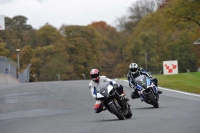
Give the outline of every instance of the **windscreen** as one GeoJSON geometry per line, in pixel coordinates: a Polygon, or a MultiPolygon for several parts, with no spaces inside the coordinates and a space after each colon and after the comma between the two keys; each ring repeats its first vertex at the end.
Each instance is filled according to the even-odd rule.
{"type": "Polygon", "coordinates": [[[141,75],[135,79],[135,83],[136,83],[146,89],[147,87],[147,77],[145,75],[141,75]]]}

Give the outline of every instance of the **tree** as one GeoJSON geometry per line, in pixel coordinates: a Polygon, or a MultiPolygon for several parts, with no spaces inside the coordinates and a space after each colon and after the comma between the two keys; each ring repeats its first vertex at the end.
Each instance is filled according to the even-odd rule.
{"type": "Polygon", "coordinates": [[[166,14],[170,19],[171,17],[171,21],[176,23],[179,22],[192,22],[198,25],[199,27],[200,25],[200,14],[199,16],[200,12],[200,1],[198,0],[172,0],[174,1],[170,1],[167,5],[167,9],[166,7],[165,10],[164,10],[166,14]]]}
{"type": "Polygon", "coordinates": [[[60,39],[61,39],[61,35],[60,34],[56,28],[50,25],[46,25],[44,26],[37,31],[37,33],[36,33],[39,40],[39,45],[42,46],[46,46],[50,45],[54,43],[60,39]]]}
{"type": "Polygon", "coordinates": [[[58,73],[60,76],[60,78],[61,80],[66,79],[65,74],[65,73],[68,68],[67,69],[67,64],[66,60],[62,55],[62,54],[58,55],[53,56],[51,60],[48,60],[50,61],[46,63],[40,68],[39,75],[38,79],[41,81],[53,81],[58,80],[56,76],[58,73]]]}
{"type": "Polygon", "coordinates": [[[188,25],[187,23],[177,23],[172,26],[167,20],[166,22],[167,15],[163,14],[163,10],[159,10],[156,12],[154,12],[148,15],[148,17],[143,17],[128,40],[128,44],[125,48],[127,53],[132,53],[127,55],[128,56],[127,61],[131,60],[134,61],[139,62],[139,64],[145,68],[144,59],[144,53],[146,48],[150,48],[147,53],[148,57],[148,69],[157,69],[156,71],[162,70],[162,61],[165,60],[177,60],[179,61],[181,65],[179,66],[180,70],[180,72],[184,72],[188,69],[192,70],[190,71],[195,71],[196,64],[197,60],[197,58],[195,58],[195,53],[192,53],[192,39],[195,35],[195,30],[196,26],[193,24],[188,25]],[[192,66],[188,66],[185,62],[189,62],[194,65],[192,66]],[[183,33],[187,33],[187,37],[182,34],[183,33]],[[187,66],[186,68],[183,66],[187,66]]]}
{"type": "Polygon", "coordinates": [[[25,17],[20,15],[19,16],[15,16],[12,18],[14,26],[15,26],[15,28],[21,29],[28,30],[32,29],[32,26],[28,25],[27,24],[27,20],[29,20],[25,17]]]}
{"type": "Polygon", "coordinates": [[[5,29],[12,30],[13,26],[14,26],[14,22],[12,18],[6,17],[5,18],[5,29]]]}
{"type": "Polygon", "coordinates": [[[10,55],[10,51],[9,50],[5,48],[5,44],[1,38],[0,39],[0,54],[1,52],[0,56],[2,56],[9,57],[10,55]]]}
{"type": "Polygon", "coordinates": [[[124,64],[124,58],[122,53],[123,49],[123,48],[126,44],[126,37],[122,33],[117,31],[114,27],[111,26],[106,24],[106,22],[101,21],[99,22],[94,22],[90,25],[98,30],[102,37],[101,43],[101,47],[100,49],[104,56],[102,56],[101,69],[102,67],[101,72],[105,73],[107,76],[111,77],[122,76],[124,72],[123,72],[124,70],[120,67],[123,65],[117,65],[120,64],[124,64]],[[112,72],[116,70],[116,72],[112,72]],[[119,66],[120,68],[120,69],[118,68],[119,66]]]}
{"type": "Polygon", "coordinates": [[[30,45],[27,45],[23,47],[20,52],[20,60],[22,60],[20,63],[21,68],[24,69],[30,64],[30,61],[33,55],[33,53],[32,49],[30,45]]]}
{"type": "Polygon", "coordinates": [[[32,57],[30,60],[30,64],[32,64],[31,67],[31,75],[35,75],[39,76],[40,72],[39,74],[39,69],[41,68],[42,64],[42,60],[40,58],[32,57]]]}
{"type": "Polygon", "coordinates": [[[21,45],[22,47],[28,44],[29,46],[30,44],[32,48],[36,48],[39,44],[39,40],[37,34],[37,30],[33,30],[35,29],[31,30],[27,30],[23,31],[22,35],[23,39],[23,45],[21,45]]]}
{"type": "Polygon", "coordinates": [[[156,2],[153,0],[140,0],[136,2],[131,5],[128,9],[128,15],[124,15],[120,18],[117,19],[118,24],[117,26],[119,30],[124,32],[126,34],[132,34],[130,33],[134,32],[134,28],[136,27],[138,23],[141,19],[154,11],[155,11],[156,7],[156,2]]]}
{"type": "Polygon", "coordinates": [[[88,75],[85,76],[89,76],[89,71],[94,67],[99,67],[101,63],[102,59],[100,48],[101,43],[101,39],[102,39],[100,34],[96,29],[91,26],[65,26],[61,27],[60,31],[66,39],[66,51],[70,54],[69,63],[73,65],[73,68],[80,68],[76,70],[77,69],[72,70],[71,68],[72,72],[79,70],[78,71],[78,75],[76,75],[76,78],[82,78],[81,74],[83,73],[87,73],[88,75]]]}

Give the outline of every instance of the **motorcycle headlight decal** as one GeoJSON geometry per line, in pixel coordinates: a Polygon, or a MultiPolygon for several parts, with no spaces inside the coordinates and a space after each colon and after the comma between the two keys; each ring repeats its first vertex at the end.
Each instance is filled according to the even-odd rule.
{"type": "Polygon", "coordinates": [[[109,85],[108,88],[108,95],[110,92],[113,88],[113,87],[109,85]]]}
{"type": "Polygon", "coordinates": [[[99,93],[97,93],[97,98],[103,98],[104,96],[99,93]]]}
{"type": "Polygon", "coordinates": [[[141,91],[142,89],[142,87],[141,86],[137,84],[136,87],[137,89],[141,91]]]}

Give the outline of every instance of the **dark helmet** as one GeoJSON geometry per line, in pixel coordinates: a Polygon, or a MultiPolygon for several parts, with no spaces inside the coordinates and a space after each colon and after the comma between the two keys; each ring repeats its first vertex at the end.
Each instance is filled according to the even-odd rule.
{"type": "Polygon", "coordinates": [[[137,63],[131,63],[129,66],[130,71],[134,73],[136,73],[138,71],[138,67],[137,63]]]}
{"type": "Polygon", "coordinates": [[[95,82],[98,83],[99,82],[99,78],[100,74],[98,69],[92,69],[90,72],[91,79],[95,82]]]}

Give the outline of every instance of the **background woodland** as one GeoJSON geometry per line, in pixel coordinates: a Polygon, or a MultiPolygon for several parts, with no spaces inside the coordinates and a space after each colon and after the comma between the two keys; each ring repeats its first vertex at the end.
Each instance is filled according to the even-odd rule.
{"type": "Polygon", "coordinates": [[[196,71],[200,66],[200,45],[193,45],[193,42],[200,38],[200,0],[158,0],[157,2],[150,0],[140,0],[130,6],[126,15],[117,18],[117,27],[112,26],[103,21],[90,23],[86,26],[72,25],[61,25],[59,29],[56,28],[48,23],[38,29],[34,29],[31,25],[27,24],[28,19],[25,16],[19,15],[12,18],[5,17],[5,22],[6,30],[0,32],[0,55],[7,57],[17,62],[16,49],[21,49],[20,56],[20,69],[21,73],[29,64],[32,64],[30,68],[31,72],[31,79],[34,80],[33,75],[37,75],[37,81],[50,81],[57,80],[56,74],[59,74],[61,80],[76,80],[83,79],[82,73],[86,75],[86,79],[89,79],[89,73],[92,68],[96,68],[100,69],[100,74],[105,75],[111,78],[123,77],[128,72],[129,64],[132,62],[136,62],[140,66],[154,74],[162,73],[163,68],[162,65],[163,61],[172,60],[178,60],[179,73],[184,73],[188,69],[192,72],[196,71]],[[145,63],[145,52],[147,55],[147,63],[145,63]]]}

